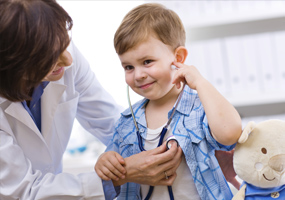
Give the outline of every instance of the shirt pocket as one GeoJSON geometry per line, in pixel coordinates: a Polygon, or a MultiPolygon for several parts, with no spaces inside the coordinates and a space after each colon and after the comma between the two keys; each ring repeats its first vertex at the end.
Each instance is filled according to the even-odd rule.
{"type": "Polygon", "coordinates": [[[198,127],[193,126],[185,124],[185,126],[181,127],[178,128],[178,131],[180,135],[182,135],[187,138],[190,139],[191,142],[197,144],[201,142],[201,141],[205,139],[205,135],[203,129],[202,129],[198,127]]]}
{"type": "Polygon", "coordinates": [[[121,138],[119,140],[119,149],[120,155],[124,158],[128,157],[134,154],[135,150],[134,149],[135,147],[134,142],[121,138]]]}
{"type": "Polygon", "coordinates": [[[67,113],[65,112],[73,113],[77,114],[76,113],[79,97],[79,95],[75,95],[75,96],[67,101],[65,101],[61,103],[58,104],[56,111],[57,114],[62,113],[67,113]]]}
{"type": "Polygon", "coordinates": [[[137,150],[138,146],[137,138],[136,133],[137,132],[133,131],[134,127],[127,122],[129,121],[124,121],[124,123],[120,125],[118,129],[117,130],[118,134],[116,140],[117,144],[119,148],[119,152],[122,157],[128,157],[134,154],[139,153],[137,150]]]}

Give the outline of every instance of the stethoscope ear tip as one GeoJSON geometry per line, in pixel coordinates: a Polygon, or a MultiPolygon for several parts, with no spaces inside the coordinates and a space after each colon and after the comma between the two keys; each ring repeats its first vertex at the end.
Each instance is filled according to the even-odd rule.
{"type": "Polygon", "coordinates": [[[178,68],[174,65],[171,65],[171,69],[175,70],[176,69],[178,68]]]}

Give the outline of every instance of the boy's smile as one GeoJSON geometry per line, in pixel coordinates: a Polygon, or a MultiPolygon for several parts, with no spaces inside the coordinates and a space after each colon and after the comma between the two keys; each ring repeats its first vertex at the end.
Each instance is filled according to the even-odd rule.
{"type": "Polygon", "coordinates": [[[149,39],[143,42],[119,56],[120,60],[125,71],[125,78],[126,82],[135,92],[144,97],[151,100],[158,100],[166,96],[173,87],[172,80],[175,70],[171,70],[171,64],[175,59],[174,50],[169,46],[154,37],[150,36],[149,39]]]}

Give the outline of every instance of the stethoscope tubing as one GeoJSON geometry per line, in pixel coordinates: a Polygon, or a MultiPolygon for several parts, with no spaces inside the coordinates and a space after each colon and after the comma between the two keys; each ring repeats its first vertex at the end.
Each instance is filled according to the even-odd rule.
{"type": "MultiPolygon", "coordinates": [[[[182,96],[183,90],[184,92],[185,83],[186,82],[184,82],[181,93],[179,95],[177,100],[170,117],[167,122],[166,124],[163,128],[160,134],[160,137],[159,142],[157,147],[161,146],[162,143],[169,126],[172,120],[172,118],[177,108],[182,96]]],[[[143,146],[142,136],[140,134],[138,127],[133,111],[130,99],[129,91],[129,87],[127,85],[127,90],[128,102],[129,106],[132,116],[136,129],[137,138],[138,140],[139,149],[142,151],[146,151],[143,146]]],[[[149,200],[154,189],[154,186],[150,186],[148,193],[145,199],[145,200],[149,200]]],[[[168,190],[170,198],[170,200],[174,200],[174,196],[173,194],[172,187],[170,186],[168,186],[168,190]]]]}

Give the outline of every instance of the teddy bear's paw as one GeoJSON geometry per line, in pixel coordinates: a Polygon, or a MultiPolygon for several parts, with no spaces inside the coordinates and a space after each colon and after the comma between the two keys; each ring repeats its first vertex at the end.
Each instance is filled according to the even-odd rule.
{"type": "Polygon", "coordinates": [[[244,184],[232,199],[233,200],[244,200],[245,198],[245,196],[246,184],[244,184]]]}
{"type": "Polygon", "coordinates": [[[247,140],[249,135],[255,127],[256,126],[255,122],[251,121],[250,121],[246,126],[243,131],[238,141],[238,143],[243,143],[247,140]]]}

